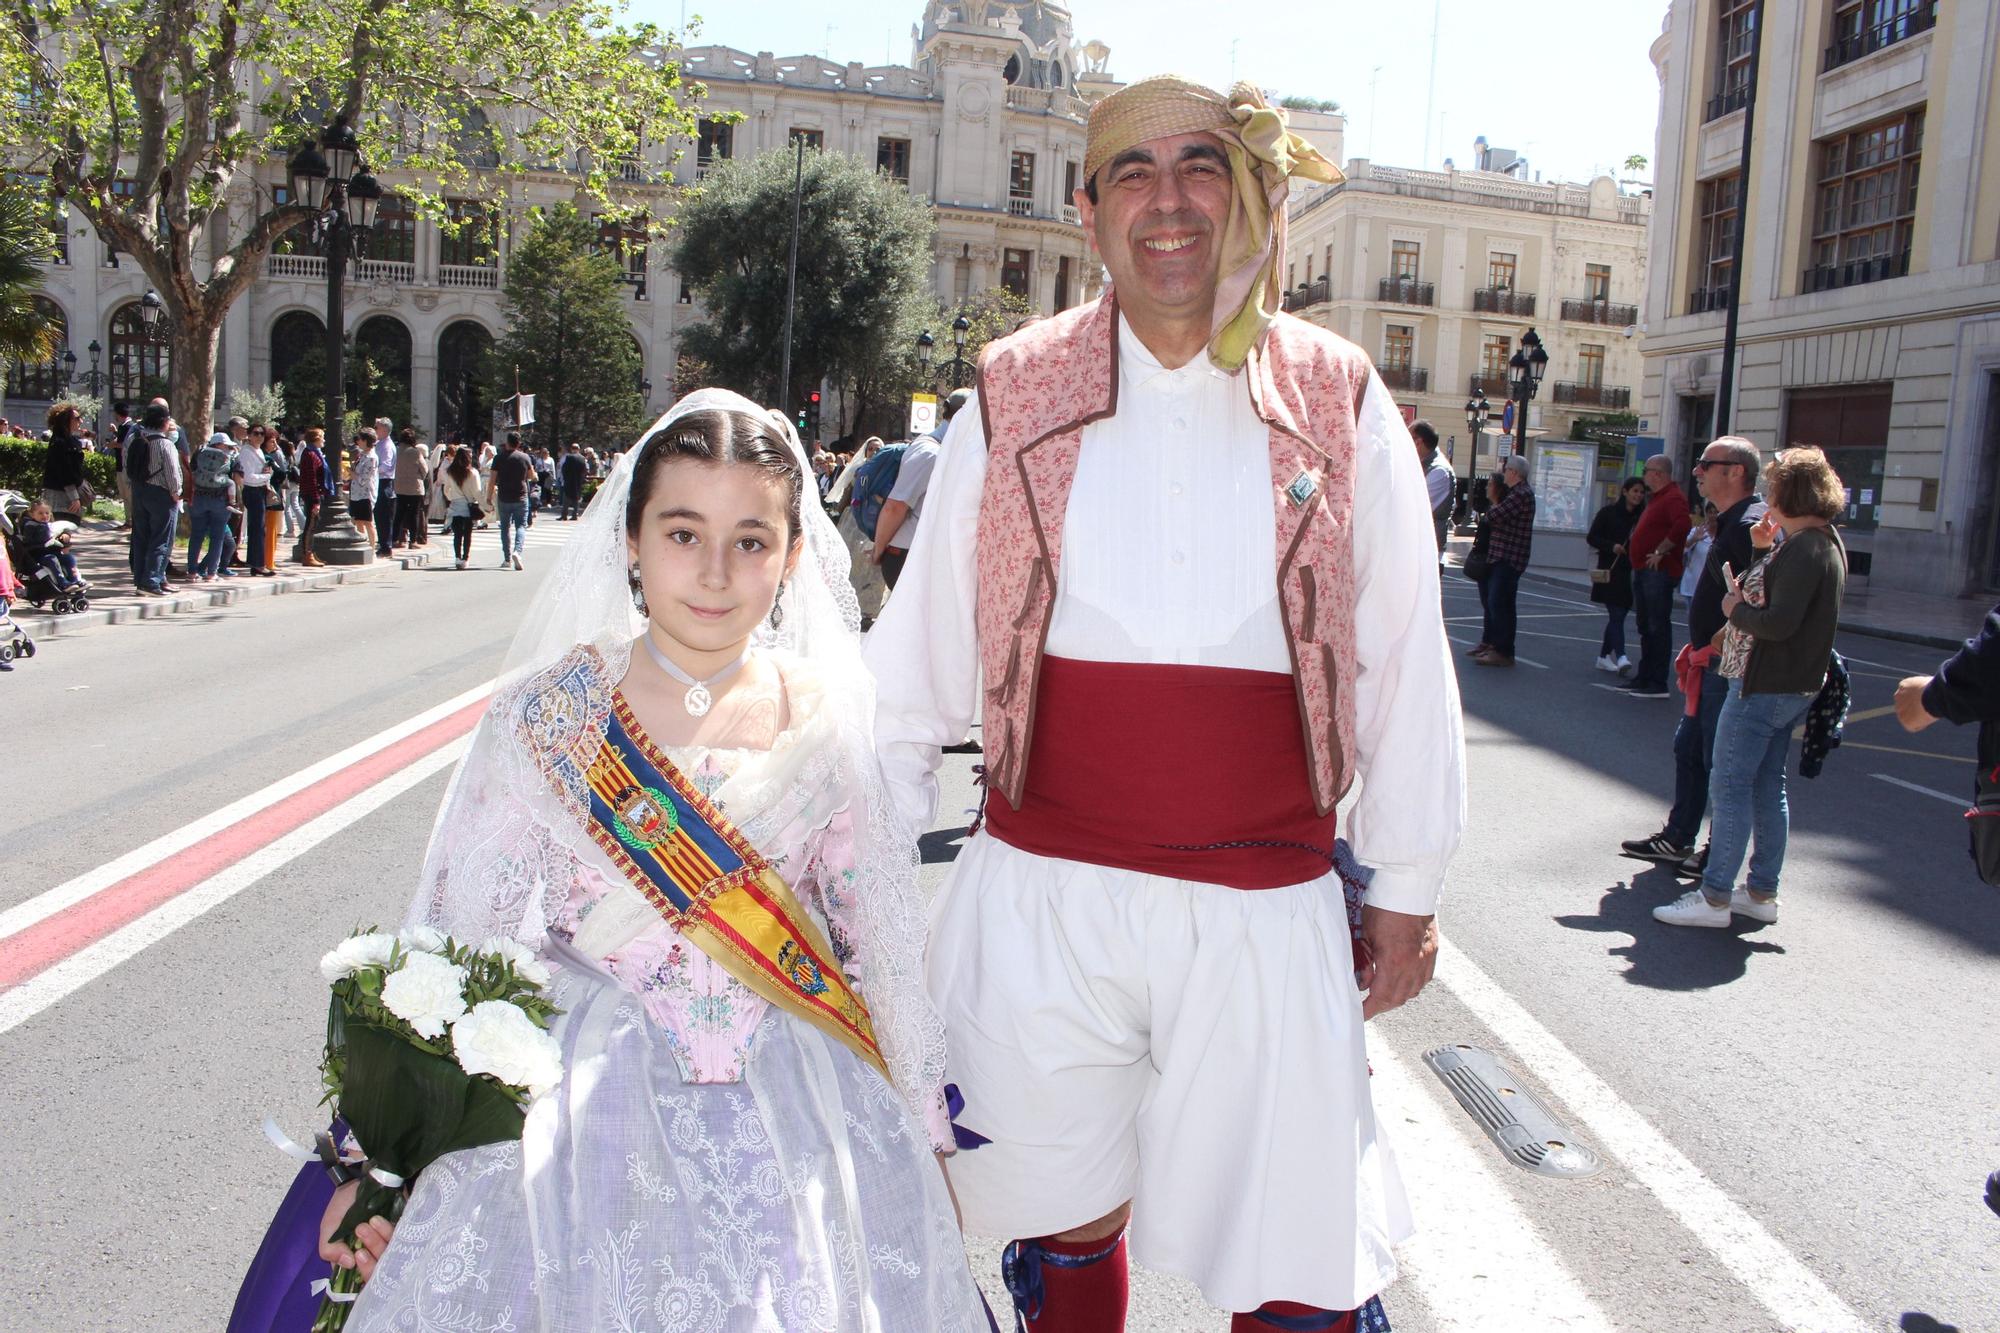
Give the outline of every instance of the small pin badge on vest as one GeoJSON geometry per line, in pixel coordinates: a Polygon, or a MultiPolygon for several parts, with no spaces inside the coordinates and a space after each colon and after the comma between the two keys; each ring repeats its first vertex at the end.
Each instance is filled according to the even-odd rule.
{"type": "Polygon", "coordinates": [[[1319,488],[1317,480],[1308,472],[1302,471],[1285,487],[1285,494],[1289,502],[1295,507],[1302,507],[1315,496],[1319,488]]]}

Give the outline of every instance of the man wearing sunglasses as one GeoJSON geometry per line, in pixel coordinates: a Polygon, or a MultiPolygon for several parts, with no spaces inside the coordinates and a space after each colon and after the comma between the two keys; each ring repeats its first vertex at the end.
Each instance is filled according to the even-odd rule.
{"type": "MultiPolygon", "coordinates": [[[[1700,494],[1718,509],[1717,531],[1688,608],[1689,649],[1700,655],[1727,621],[1720,606],[1727,588],[1722,572],[1725,565],[1741,574],[1758,558],[1749,535],[1765,508],[1755,492],[1761,456],[1755,446],[1743,437],[1725,436],[1708,443],[1694,467],[1700,494]]],[[[1665,827],[1655,835],[1622,843],[1624,854],[1675,866],[1677,875],[1699,877],[1706,862],[1707,846],[1694,850],[1707,807],[1710,763],[1726,685],[1713,654],[1703,663],[1696,709],[1678,719],[1674,741],[1675,799],[1665,827]]]]}

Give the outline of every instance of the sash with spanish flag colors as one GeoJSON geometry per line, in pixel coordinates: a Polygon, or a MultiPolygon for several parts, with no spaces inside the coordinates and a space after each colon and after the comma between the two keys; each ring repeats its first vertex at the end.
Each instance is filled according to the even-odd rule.
{"type": "Polygon", "coordinates": [[[587,772],[593,839],[632,886],[642,892],[666,921],[757,995],[837,1038],[887,1077],[866,1005],[851,988],[825,934],[774,869],[647,738],[621,696],[615,696],[603,741],[587,772]]]}

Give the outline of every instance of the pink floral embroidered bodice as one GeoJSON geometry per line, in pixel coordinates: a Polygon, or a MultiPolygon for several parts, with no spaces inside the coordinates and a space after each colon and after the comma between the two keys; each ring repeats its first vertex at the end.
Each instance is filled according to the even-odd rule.
{"type": "MultiPolygon", "coordinates": [[[[814,754],[825,737],[809,726],[786,731],[770,751],[693,746],[667,748],[666,755],[760,850],[827,931],[835,951],[852,973],[851,905],[840,889],[854,863],[847,809],[827,810],[825,801],[813,798],[814,754]]],[[[668,1034],[682,1077],[695,1084],[741,1082],[754,1040],[772,1008],[664,920],[658,920],[604,956],[602,962],[635,995],[668,1034]]],[[[576,879],[552,931],[573,942],[584,922],[611,891],[617,874],[594,847],[580,848],[576,879]]]]}

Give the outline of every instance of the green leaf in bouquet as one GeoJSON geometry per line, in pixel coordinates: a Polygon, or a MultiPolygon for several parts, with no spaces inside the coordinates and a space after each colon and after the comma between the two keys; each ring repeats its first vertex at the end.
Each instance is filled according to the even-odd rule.
{"type": "MultiPolygon", "coordinates": [[[[404,1033],[337,1014],[330,1019],[330,1036],[338,1030],[343,1068],[338,1108],[373,1167],[407,1183],[446,1153],[519,1139],[526,1114],[507,1089],[490,1079],[468,1075],[452,1058],[418,1049],[404,1033]]],[[[400,1189],[367,1176],[337,1235],[349,1241],[359,1225],[377,1214],[394,1222],[403,1197],[400,1189]]]]}

